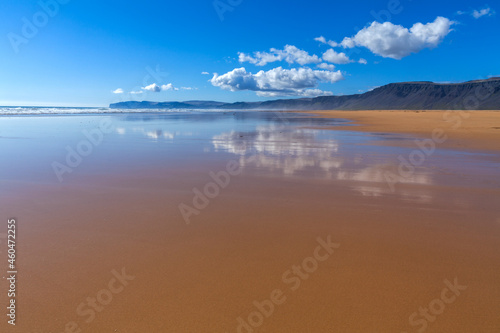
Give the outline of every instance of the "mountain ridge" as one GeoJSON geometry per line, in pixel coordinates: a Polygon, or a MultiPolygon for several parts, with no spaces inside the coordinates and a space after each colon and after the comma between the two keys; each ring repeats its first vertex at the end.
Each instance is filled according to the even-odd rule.
{"type": "Polygon", "coordinates": [[[458,83],[437,83],[429,81],[403,82],[391,83],[360,94],[332,96],[322,96],[311,98],[283,99],[258,102],[242,102],[228,103],[213,101],[204,101],[196,100],[180,102],[176,101],[163,102],[131,101],[110,104],[110,108],[135,109],[218,109],[237,110],[248,109],[271,110],[390,110],[404,109],[413,110],[419,109],[430,110],[453,109],[490,110],[500,110],[500,77],[494,77],[489,79],[475,80],[458,83]]]}

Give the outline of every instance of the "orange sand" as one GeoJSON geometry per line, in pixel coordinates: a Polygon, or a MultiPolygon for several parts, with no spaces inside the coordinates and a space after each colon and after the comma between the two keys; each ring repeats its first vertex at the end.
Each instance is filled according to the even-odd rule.
{"type": "MultiPolygon", "coordinates": [[[[370,132],[385,132],[413,134],[423,137],[430,138],[434,129],[443,129],[450,139],[443,145],[450,148],[469,149],[500,150],[500,111],[442,111],[378,110],[376,111],[316,111],[312,113],[329,118],[344,118],[353,120],[357,124],[361,124],[355,130],[370,132]]],[[[336,127],[337,130],[346,130],[346,127],[336,127]]]]}
{"type": "MultiPolygon", "coordinates": [[[[426,331],[444,333],[496,332],[500,326],[500,227],[498,210],[493,206],[500,192],[486,189],[459,189],[463,200],[449,200],[458,190],[452,187],[430,187],[437,200],[430,204],[403,202],[394,197],[364,197],[349,190],[348,184],[329,185],[313,181],[283,181],[250,177],[238,178],[188,226],[182,221],[177,206],[181,202],[188,202],[192,196],[186,189],[203,184],[206,180],[179,173],[176,180],[163,178],[162,173],[149,173],[147,177],[132,175],[119,179],[119,184],[99,179],[89,179],[86,185],[45,188],[32,186],[30,195],[23,194],[23,198],[2,198],[1,211],[19,212],[19,305],[18,325],[14,331],[2,321],[2,332],[63,332],[67,322],[75,321],[84,332],[237,332],[237,317],[247,318],[255,309],[253,302],[267,300],[275,289],[281,289],[287,298],[255,332],[415,332],[418,327],[409,325],[409,316],[439,297],[445,285],[443,281],[456,279],[468,288],[431,323],[426,331]],[[108,286],[113,271],[123,268],[136,278],[87,325],[76,312],[78,305],[108,286]],[[281,280],[284,273],[313,255],[319,237],[329,237],[341,246],[293,291],[281,280]]],[[[6,285],[3,279],[0,287],[5,291],[6,285]]]]}

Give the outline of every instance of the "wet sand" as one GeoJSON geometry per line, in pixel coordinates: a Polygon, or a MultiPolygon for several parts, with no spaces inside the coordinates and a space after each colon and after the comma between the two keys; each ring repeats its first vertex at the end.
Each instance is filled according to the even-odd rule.
{"type": "MultiPolygon", "coordinates": [[[[449,138],[442,146],[459,149],[473,149],[500,150],[500,111],[436,110],[379,110],[375,111],[315,111],[311,113],[330,118],[344,118],[352,120],[360,126],[355,130],[368,132],[413,134],[422,137],[431,137],[433,129],[441,129],[445,131],[449,138]]],[[[345,128],[337,127],[337,131],[345,128]]]]}
{"type": "MultiPolygon", "coordinates": [[[[498,206],[500,195],[499,156],[437,149],[433,157],[391,191],[382,176],[384,170],[397,171],[397,155],[411,153],[412,149],[364,146],[365,133],[324,130],[315,132],[299,129],[310,124],[292,123],[280,127],[250,120],[225,123],[205,136],[202,131],[214,122],[190,122],[182,131],[171,118],[147,124],[144,119],[116,123],[117,131],[62,183],[54,181],[50,168],[27,165],[22,166],[41,177],[22,181],[23,174],[10,170],[10,178],[3,176],[0,209],[1,213],[19,218],[19,315],[16,329],[0,323],[1,332],[64,332],[65,325],[76,325],[84,332],[418,332],[497,332],[500,327],[500,212],[498,206]],[[224,171],[231,160],[243,168],[186,225],[179,210],[180,202],[192,206],[193,188],[202,189],[213,180],[209,173],[224,171]],[[129,278],[120,292],[108,294],[110,283],[124,267],[129,278]],[[103,300],[97,311],[85,305],[91,297],[103,300]],[[326,242],[329,236],[335,247],[321,247],[318,237],[326,242]],[[429,314],[410,316],[431,305],[429,314]],[[451,290],[448,284],[456,279],[460,288],[451,290]],[[254,302],[264,305],[261,316],[254,302]],[[292,266],[303,266],[294,275],[292,266]]],[[[59,146],[44,153],[58,159],[59,146]]],[[[7,290],[4,278],[0,290],[7,290]]],[[[80,119],[59,122],[79,123],[80,119]]]]}

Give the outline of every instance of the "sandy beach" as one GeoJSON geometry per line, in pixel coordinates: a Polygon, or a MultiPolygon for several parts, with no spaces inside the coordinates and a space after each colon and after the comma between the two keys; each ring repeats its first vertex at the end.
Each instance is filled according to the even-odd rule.
{"type": "MultiPolygon", "coordinates": [[[[430,137],[434,129],[442,129],[449,138],[442,146],[459,149],[471,149],[500,150],[500,111],[454,110],[379,110],[375,111],[317,111],[311,112],[327,118],[345,118],[353,120],[355,124],[360,125],[356,130],[368,132],[413,134],[422,137],[430,137]]],[[[337,127],[338,131],[345,128],[337,127]]]]}
{"type": "MultiPolygon", "coordinates": [[[[468,134],[450,134],[450,139],[466,146],[467,152],[438,146],[424,163],[389,187],[385,174],[398,172],[399,156],[410,156],[416,147],[386,145],[387,137],[370,135],[381,129],[382,123],[391,121],[397,133],[424,135],[441,124],[433,112],[427,127],[399,127],[403,114],[416,119],[423,114],[388,112],[390,119],[380,117],[383,113],[326,113],[322,116],[352,119],[366,126],[346,126],[309,114],[219,114],[215,115],[47,117],[32,123],[25,117],[22,126],[16,117],[1,119],[10,130],[0,141],[18,152],[42,150],[36,154],[12,154],[0,164],[9,176],[2,179],[0,211],[18,220],[19,294],[18,324],[14,329],[1,322],[1,332],[240,332],[384,332],[492,333],[500,330],[500,209],[500,156],[482,151],[496,148],[498,143],[484,143],[497,132],[487,130],[468,142],[468,134]],[[50,164],[54,161],[64,162],[67,153],[65,146],[77,147],[86,137],[79,132],[96,130],[104,117],[110,120],[113,128],[83,161],[59,182],[50,164]],[[48,126],[52,131],[49,137],[42,135],[48,126]]],[[[485,112],[471,117],[466,126],[482,126],[498,119],[496,113],[485,112]]],[[[408,141],[406,136],[393,135],[391,141],[408,141]]],[[[0,290],[7,288],[6,279],[1,279],[0,290]]]]}

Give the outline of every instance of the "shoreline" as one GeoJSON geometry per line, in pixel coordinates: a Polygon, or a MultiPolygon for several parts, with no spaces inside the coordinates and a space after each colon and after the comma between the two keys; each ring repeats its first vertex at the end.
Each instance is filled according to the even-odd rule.
{"type": "MultiPolygon", "coordinates": [[[[422,138],[431,138],[434,130],[442,130],[447,137],[446,141],[441,146],[453,149],[500,151],[500,111],[477,111],[455,110],[383,110],[343,111],[333,110],[331,111],[307,111],[308,114],[313,114],[323,118],[341,118],[350,120],[356,125],[355,130],[363,132],[409,134],[422,138]]],[[[353,127],[335,126],[330,129],[341,130],[353,130],[353,127]]]]}
{"type": "MultiPolygon", "coordinates": [[[[466,150],[500,151],[500,110],[311,110],[282,111],[262,110],[255,110],[255,112],[270,112],[299,113],[313,115],[320,118],[331,119],[347,119],[352,126],[327,126],[328,129],[348,131],[357,131],[367,133],[387,134],[388,133],[413,135],[422,139],[432,138],[434,130],[440,130],[446,136],[446,140],[440,146],[444,148],[466,150]]],[[[167,114],[172,112],[138,112],[129,111],[125,112],[68,113],[1,114],[0,117],[44,117],[77,116],[111,116],[131,114],[152,114],[156,115],[167,114]]],[[[224,113],[235,111],[224,111],[224,113]]]]}

